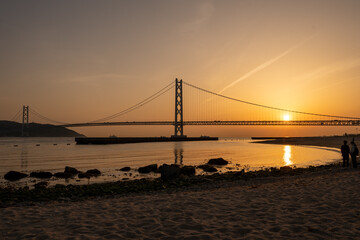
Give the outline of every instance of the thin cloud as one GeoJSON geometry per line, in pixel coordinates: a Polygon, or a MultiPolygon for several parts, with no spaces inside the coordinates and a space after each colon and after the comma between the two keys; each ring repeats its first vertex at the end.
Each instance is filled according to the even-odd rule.
{"type": "Polygon", "coordinates": [[[315,36],[316,35],[313,35],[308,38],[292,47],[287,50],[279,55],[271,59],[266,62],[261,64],[247,73],[231,83],[225,87],[220,91],[217,93],[222,93],[226,90],[232,87],[238,83],[248,78],[265,68],[271,65],[280,59],[284,57],[295,50],[303,45],[315,36]]]}

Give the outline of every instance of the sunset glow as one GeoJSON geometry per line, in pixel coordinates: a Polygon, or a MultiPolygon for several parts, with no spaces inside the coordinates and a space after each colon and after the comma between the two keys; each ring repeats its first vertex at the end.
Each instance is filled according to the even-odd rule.
{"type": "Polygon", "coordinates": [[[286,166],[292,165],[293,164],[292,159],[292,157],[291,146],[287,145],[285,147],[284,145],[284,150],[283,159],[286,166]]]}
{"type": "Polygon", "coordinates": [[[284,122],[285,121],[289,121],[290,119],[290,115],[288,114],[284,114],[283,117],[284,122]]]}

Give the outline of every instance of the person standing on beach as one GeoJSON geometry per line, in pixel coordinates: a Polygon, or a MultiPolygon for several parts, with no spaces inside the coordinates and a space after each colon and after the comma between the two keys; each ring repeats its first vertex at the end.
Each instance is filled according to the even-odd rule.
{"type": "Polygon", "coordinates": [[[357,162],[356,157],[359,153],[359,151],[354,141],[352,141],[351,144],[350,154],[352,159],[352,164],[353,168],[357,168],[357,162]]]}
{"type": "Polygon", "coordinates": [[[348,141],[344,140],[344,145],[341,146],[341,151],[343,159],[343,167],[349,167],[349,157],[350,149],[348,145],[347,146],[347,142],[348,141]]]}

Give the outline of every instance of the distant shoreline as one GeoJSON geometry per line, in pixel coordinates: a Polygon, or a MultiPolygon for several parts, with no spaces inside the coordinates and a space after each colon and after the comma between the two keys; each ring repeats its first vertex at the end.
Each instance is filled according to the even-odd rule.
{"type": "Polygon", "coordinates": [[[78,133],[72,130],[68,129],[64,127],[48,124],[30,123],[29,122],[28,127],[22,135],[22,124],[17,122],[10,121],[0,120],[0,137],[84,137],[84,135],[78,133]]]}
{"type": "Polygon", "coordinates": [[[268,137],[252,137],[253,142],[251,143],[271,144],[290,145],[300,145],[315,146],[324,147],[335,148],[339,149],[343,143],[344,139],[345,140],[350,144],[354,137],[356,143],[358,138],[359,142],[360,142],[360,136],[358,135],[348,135],[346,136],[334,136],[312,137],[276,137],[272,138],[268,137]]]}

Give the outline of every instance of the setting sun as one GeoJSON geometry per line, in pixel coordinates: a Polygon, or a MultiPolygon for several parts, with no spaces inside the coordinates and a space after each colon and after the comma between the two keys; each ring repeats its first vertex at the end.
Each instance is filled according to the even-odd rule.
{"type": "Polygon", "coordinates": [[[283,120],[285,121],[289,121],[290,119],[290,115],[289,114],[285,114],[284,116],[283,114],[283,120]]]}

